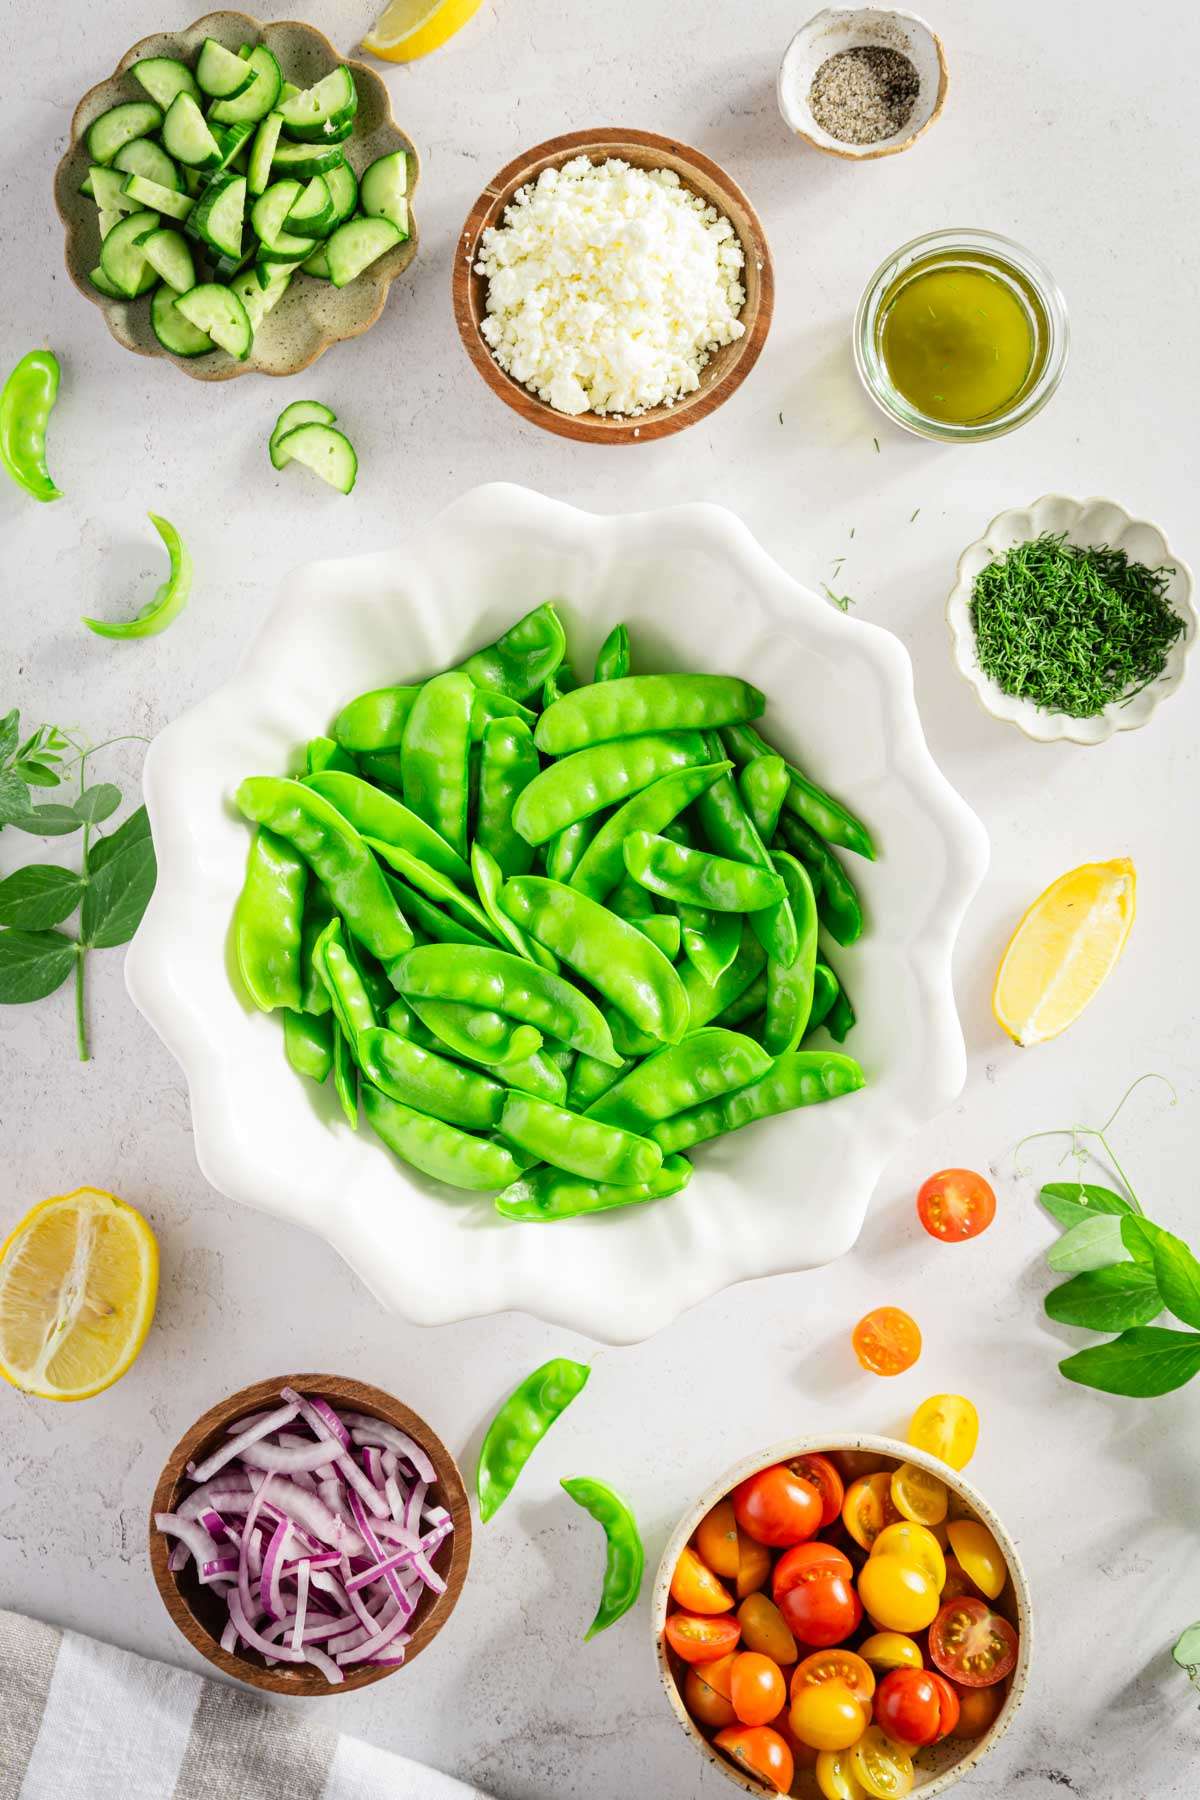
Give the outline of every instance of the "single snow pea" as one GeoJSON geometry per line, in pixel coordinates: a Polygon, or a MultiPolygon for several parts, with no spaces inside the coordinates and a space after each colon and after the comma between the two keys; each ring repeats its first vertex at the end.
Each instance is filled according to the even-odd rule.
{"type": "Polygon", "coordinates": [[[597,654],[594,673],[594,682],[600,682],[624,678],[629,674],[631,663],[630,641],[627,627],[619,622],[605,638],[597,654]]]}
{"type": "Polygon", "coordinates": [[[545,603],[522,617],[493,643],[472,655],[460,666],[477,685],[523,701],[538,690],[558,666],[566,652],[565,632],[553,604],[545,603]]]}
{"type": "Polygon", "coordinates": [[[812,882],[821,921],[838,944],[848,946],[860,938],[863,928],[863,913],[857,892],[837,855],[822,838],[795,814],[785,811],[780,820],[780,836],[784,844],[805,866],[812,882]]]}
{"type": "Polygon", "coordinates": [[[436,1041],[434,1035],[421,1021],[406,1001],[398,997],[385,1009],[384,1018],[387,1029],[427,1049],[434,1047],[436,1041]]]}
{"type": "Polygon", "coordinates": [[[692,1174],[692,1166],[682,1155],[666,1159],[648,1182],[622,1186],[593,1182],[546,1165],[533,1170],[495,1197],[495,1208],[503,1217],[520,1222],[547,1222],[587,1215],[668,1197],[686,1188],[692,1174]]]}
{"type": "Polygon", "coordinates": [[[451,880],[466,884],[471,877],[468,865],[434,828],[396,798],[353,773],[329,769],[309,775],[304,784],[328,800],[363,837],[400,847],[451,880]]]}
{"type": "Polygon", "coordinates": [[[669,914],[651,913],[632,918],[628,922],[648,938],[673,964],[681,953],[682,929],[678,917],[669,914]]]}
{"type": "Polygon", "coordinates": [[[775,834],[788,789],[790,779],[787,765],[780,756],[765,754],[754,758],[743,766],[739,773],[738,782],[745,805],[758,832],[765,844],[770,844],[775,834]]]}
{"type": "Polygon", "coordinates": [[[584,1388],[591,1373],[589,1366],[563,1358],[554,1358],[540,1366],[524,1379],[502,1405],[489,1426],[482,1443],[477,1470],[476,1485],[482,1523],[488,1522],[507,1498],[532,1453],[550,1427],[584,1388]]]}
{"type": "Polygon", "coordinates": [[[415,943],[433,942],[466,944],[479,948],[490,947],[495,941],[493,936],[485,937],[461,923],[406,882],[385,870],[385,880],[413,931],[415,943]]]}
{"type": "Polygon", "coordinates": [[[346,951],[365,988],[377,1016],[383,1012],[397,995],[385,970],[348,932],[344,937],[346,951]]]}
{"type": "Polygon", "coordinates": [[[0,393],[0,461],[13,480],[39,501],[48,502],[63,496],[48,472],[45,447],[46,429],[59,389],[60,367],[54,353],[47,349],[30,351],[17,362],[0,393]]]}
{"type": "Polygon", "coordinates": [[[240,784],[234,799],[243,814],[286,840],[305,860],[328,893],[349,929],[390,971],[389,965],[412,945],[413,936],[370,850],[356,831],[324,797],[300,783],[283,777],[251,777],[240,784]]]}
{"type": "Polygon", "coordinates": [[[377,1025],[375,1009],[361,974],[349,955],[340,918],[335,916],[324,929],[314,948],[314,964],[328,991],[334,1015],[357,1060],[357,1043],[360,1033],[377,1025]]]}
{"type": "Polygon", "coordinates": [[[531,732],[519,720],[495,719],[485,727],[481,743],[475,840],[495,858],[505,877],[526,872],[532,865],[533,849],[516,830],[512,822],[513,810],[521,793],[539,773],[540,763],[531,732]]]}
{"type": "Polygon", "coordinates": [[[806,1036],[811,1035],[826,1019],[837,998],[840,986],[838,978],[827,964],[818,958],[814,971],[814,992],[806,1036]]]}
{"type": "Polygon", "coordinates": [[[496,1074],[506,1087],[558,1105],[565,1105],[568,1085],[567,1078],[544,1046],[541,1050],[517,1061],[509,1060],[496,1067],[496,1074]]]}
{"type": "Polygon", "coordinates": [[[815,897],[810,879],[802,864],[786,853],[775,853],[772,861],[786,884],[789,903],[796,923],[799,940],[799,951],[793,963],[787,967],[768,959],[766,1016],[763,1044],[773,1057],[796,1050],[807,1028],[813,1000],[818,937],[818,918],[815,897]]]}
{"type": "MultiPolygon", "coordinates": [[[[788,763],[789,785],[784,805],[829,843],[839,845],[872,860],[876,857],[871,837],[864,824],[842,803],[810,781],[796,765],[788,763]]],[[[762,756],[776,754],[757,731],[748,726],[736,724],[722,729],[722,735],[727,751],[740,766],[762,756]]]]}
{"type": "MultiPolygon", "coordinates": [[[[413,950],[398,967],[395,984],[400,992],[410,997],[460,1001],[470,1006],[492,1008],[509,1017],[537,1027],[545,1035],[610,1063],[617,1060],[610,1033],[597,1006],[567,980],[505,951],[430,945],[413,950]]],[[[512,886],[510,882],[503,891],[506,897],[512,886]]]]}
{"type": "Polygon", "coordinates": [[[773,871],[673,842],[669,837],[638,831],[627,836],[622,850],[627,870],[640,885],[663,898],[684,904],[727,913],[749,913],[777,904],[786,895],[783,881],[773,871]]]}
{"type": "Polygon", "coordinates": [[[799,1051],[777,1058],[768,1073],[760,1080],[740,1090],[656,1124],[652,1134],[667,1155],[678,1152],[767,1117],[849,1094],[865,1086],[865,1076],[855,1060],[837,1053],[799,1051]]]}
{"type": "Polygon", "coordinates": [[[632,1064],[630,1059],[620,1058],[616,1067],[580,1053],[577,1059],[569,1082],[567,1103],[572,1111],[582,1112],[612,1086],[632,1064]]]}
{"type": "Polygon", "coordinates": [[[374,1027],[363,1032],[357,1043],[358,1061],[367,1080],[386,1095],[418,1111],[469,1130],[487,1132],[497,1125],[504,1105],[504,1088],[487,1076],[417,1044],[389,1029],[374,1027]]]}
{"type": "Polygon", "coordinates": [[[245,880],[234,911],[234,949],[239,972],[249,997],[261,1011],[281,1006],[298,1012],[303,1006],[302,924],[308,875],[305,863],[287,842],[267,829],[259,829],[251,843],[245,880]]]}
{"type": "Polygon", "coordinates": [[[379,1138],[395,1156],[433,1178],[454,1187],[474,1191],[486,1191],[506,1187],[519,1177],[520,1169],[514,1158],[502,1145],[420,1112],[382,1092],[368,1082],[363,1084],[362,1103],[366,1117],[379,1138]]]}
{"type": "Polygon", "coordinates": [[[592,1478],[562,1478],[561,1485],[565,1492],[604,1529],[607,1549],[605,1570],[599,1607],[584,1637],[587,1641],[616,1622],[636,1603],[641,1587],[644,1570],[644,1548],[634,1515],[625,1501],[605,1484],[592,1478]]]}
{"type": "Polygon", "coordinates": [[[353,757],[340,746],[335,739],[327,736],[319,736],[308,741],[305,754],[306,777],[310,778],[316,774],[333,771],[357,777],[359,772],[357,764],[353,757]]]}
{"type": "Polygon", "coordinates": [[[732,767],[726,760],[679,768],[653,782],[610,815],[593,838],[572,875],[571,885],[592,899],[603,901],[624,875],[623,842],[628,833],[641,830],[660,832],[709,786],[732,767]]]}
{"type": "MultiPolygon", "coordinates": [[[[695,812],[711,849],[721,855],[767,869],[771,868],[769,855],[743,803],[735,781],[726,774],[697,798],[695,812]]],[[[793,961],[798,950],[798,936],[787,898],[750,916],[751,929],[767,953],[786,965],[793,961]]],[[[714,735],[707,741],[714,754],[720,742],[714,735]]]]}
{"type": "Polygon", "coordinates": [[[770,1069],[772,1059],[760,1045],[741,1034],[716,1027],[707,1027],[688,1033],[679,1044],[667,1047],[641,1062],[588,1108],[587,1117],[637,1133],[647,1133],[655,1123],[761,1079],[770,1069]]]}
{"type": "Polygon", "coordinates": [[[706,983],[712,985],[729,968],[737,954],[743,936],[744,920],[741,914],[712,912],[704,908],[682,905],[678,910],[681,927],[681,943],[684,954],[706,983]]]}
{"type": "Polygon", "coordinates": [[[405,724],[401,754],[404,802],[444,838],[465,862],[467,850],[468,772],[474,685],[469,675],[452,671],[433,678],[422,687],[405,724]]]}
{"type": "Polygon", "coordinates": [[[764,1012],[766,1004],[768,972],[764,969],[738,997],[730,1003],[718,1017],[716,1023],[725,1028],[734,1028],[764,1012]]]}
{"type": "Polygon", "coordinates": [[[837,983],[837,991],[824,1021],[827,1029],[837,1042],[843,1042],[856,1022],[855,1010],[840,976],[835,976],[837,983]]]}
{"type": "Polygon", "coordinates": [[[569,825],[627,799],[671,771],[708,761],[704,739],[694,731],[636,736],[602,744],[562,758],[538,774],[520,794],[513,811],[513,825],[529,844],[544,843],[569,825]]]}
{"type": "Polygon", "coordinates": [[[453,1054],[490,1067],[522,1060],[540,1051],[543,1039],[537,1027],[515,1022],[492,1009],[432,998],[413,998],[412,1010],[432,1034],[438,1046],[445,1046],[453,1054]]]}
{"type": "Polygon", "coordinates": [[[764,968],[766,957],[757,939],[750,932],[744,932],[737,954],[728,968],[713,985],[704,982],[693,966],[685,962],[680,966],[679,973],[689,1004],[691,1029],[696,1029],[712,1021],[745,991],[764,968]]]}
{"type": "Polygon", "coordinates": [[[477,841],[471,846],[470,861],[472,874],[481,905],[493,929],[492,935],[500,937],[517,954],[525,959],[557,972],[559,965],[553,954],[527,936],[509,916],[500,903],[499,896],[504,883],[504,876],[497,861],[483,845],[477,841]]]}
{"type": "Polygon", "coordinates": [[[420,685],[394,685],[364,693],[347,704],[334,720],[333,735],[344,750],[355,753],[397,750],[401,747],[405,725],[420,690],[420,685]]]}
{"type": "Polygon", "coordinates": [[[327,1015],[331,1007],[328,990],[315,965],[314,954],[316,945],[322,933],[334,915],[332,906],[323,888],[317,882],[309,884],[304,900],[301,940],[301,1005],[304,1012],[319,1017],[327,1015]]]}
{"type": "Polygon", "coordinates": [[[759,717],[765,708],[765,696],[750,684],[733,676],[682,673],[630,676],[588,684],[555,701],[540,718],[534,735],[538,750],[557,758],[602,742],[654,732],[704,730],[759,717]]]}
{"type": "Polygon", "coordinates": [[[131,640],[158,635],[170,625],[183,609],[190,594],[193,571],[192,559],[176,528],[160,516],[150,513],[149,517],[168,552],[169,572],[167,580],[158,587],[151,599],[132,620],[115,623],[84,617],[81,622],[96,635],[115,640],[131,640]]]}
{"type": "MultiPolygon", "coordinates": [[[[521,875],[506,884],[500,900],[515,921],[556,954],[643,1031],[667,1042],[676,1042],[688,1027],[687,998],[674,966],[652,942],[632,926],[576,890],[542,877],[521,875]]],[[[576,1047],[596,1053],[590,1045],[577,1043],[576,1047]]],[[[571,1042],[563,1032],[550,1034],[571,1042]]]]}
{"type": "Polygon", "coordinates": [[[599,826],[599,819],[594,816],[576,821],[557,834],[544,847],[547,873],[554,879],[569,883],[575,870],[586,851],[599,826]]]}
{"type": "Polygon", "coordinates": [[[624,1185],[648,1181],[662,1162],[661,1150],[649,1139],[612,1126],[585,1119],[560,1106],[526,1094],[510,1093],[505,1102],[499,1129],[503,1137],[556,1167],[595,1181],[624,1185]]]}
{"type": "Polygon", "coordinates": [[[652,1054],[662,1047],[662,1041],[655,1034],[642,1031],[618,1006],[607,1004],[602,1008],[603,1016],[610,1029],[615,1047],[622,1058],[640,1058],[652,1054]]]}
{"type": "Polygon", "coordinates": [[[536,723],[537,714],[514,698],[494,690],[476,686],[473,698],[471,718],[471,733],[473,742],[480,742],[487,724],[493,720],[503,718],[517,718],[532,731],[536,723]]]}
{"type": "Polygon", "coordinates": [[[379,859],[409,886],[422,893],[462,926],[474,933],[485,942],[498,941],[499,933],[486,913],[475,900],[461,891],[454,881],[402,847],[364,834],[363,840],[379,859]]]}
{"type": "Polygon", "coordinates": [[[283,1013],[285,1055],[290,1066],[298,1073],[320,1084],[325,1083],[333,1064],[333,1041],[335,1026],[330,1015],[318,1017],[288,1009],[283,1013]]]}
{"type": "Polygon", "coordinates": [[[335,1019],[333,1023],[333,1074],[335,1090],[346,1120],[354,1131],[358,1129],[359,1087],[358,1070],[349,1041],[335,1019]]]}

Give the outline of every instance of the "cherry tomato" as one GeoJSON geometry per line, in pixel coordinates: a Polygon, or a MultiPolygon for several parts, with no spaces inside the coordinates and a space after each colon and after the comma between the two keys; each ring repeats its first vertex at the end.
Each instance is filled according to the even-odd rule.
{"type": "Polygon", "coordinates": [[[887,1470],[856,1479],[846,1491],[842,1512],[843,1523],[854,1541],[869,1552],[883,1527],[899,1518],[891,1497],[891,1478],[887,1470]]]}
{"type": "Polygon", "coordinates": [[[738,1536],[732,1501],[728,1496],[716,1504],[701,1522],[696,1531],[696,1547],[702,1559],[717,1576],[731,1580],[738,1576],[738,1536]]]}
{"type": "Polygon", "coordinates": [[[943,1603],[930,1629],[929,1648],[931,1659],[940,1671],[958,1684],[970,1687],[986,1687],[1001,1681],[1010,1674],[1017,1660],[1018,1638],[1013,1626],[979,1599],[965,1597],[943,1603]]]}
{"type": "Polygon", "coordinates": [[[912,1747],[922,1747],[933,1744],[948,1734],[957,1720],[959,1708],[957,1698],[942,1676],[924,1670],[903,1669],[890,1672],[880,1684],[875,1703],[875,1722],[894,1741],[912,1747]]]}
{"type": "Polygon", "coordinates": [[[891,1475],[890,1488],[891,1498],[898,1511],[907,1519],[928,1527],[940,1524],[946,1517],[948,1509],[948,1491],[944,1483],[936,1476],[915,1464],[906,1462],[898,1466],[891,1475]]]}
{"type": "Polygon", "coordinates": [[[872,1547],[872,1556],[897,1556],[924,1569],[940,1594],[946,1574],[946,1564],[943,1552],[936,1538],[928,1528],[903,1520],[886,1527],[877,1537],[872,1547]]]}
{"type": "Polygon", "coordinates": [[[822,1751],[816,1758],[816,1779],[821,1794],[827,1800],[864,1800],[865,1792],[854,1771],[850,1751],[822,1751]]]}
{"type": "Polygon", "coordinates": [[[819,1750],[845,1750],[858,1741],[867,1726],[869,1715],[867,1707],[842,1681],[804,1685],[793,1693],[789,1715],[792,1730],[800,1740],[819,1750]]]}
{"type": "Polygon", "coordinates": [[[865,1793],[873,1800],[901,1800],[911,1792],[914,1779],[913,1763],[906,1750],[890,1740],[878,1726],[872,1724],[853,1747],[851,1760],[854,1771],[865,1793]]]}
{"type": "Polygon", "coordinates": [[[892,1466],[886,1458],[876,1453],[863,1450],[848,1449],[829,1453],[830,1457],[841,1474],[845,1484],[892,1466]]]}
{"type": "Polygon", "coordinates": [[[819,1527],[823,1509],[820,1495],[813,1485],[795,1475],[785,1465],[776,1465],[757,1472],[735,1488],[732,1498],[737,1521],[742,1530],[759,1543],[773,1547],[791,1546],[811,1538],[819,1527]]]}
{"type": "Polygon", "coordinates": [[[941,1394],[930,1397],[917,1409],[910,1424],[907,1441],[939,1458],[953,1469],[960,1470],[969,1462],[977,1446],[979,1423],[977,1411],[971,1401],[962,1396],[941,1394]]]}
{"type": "Polygon", "coordinates": [[[789,1702],[774,1719],[769,1722],[772,1729],[779,1733],[792,1752],[796,1769],[811,1769],[815,1767],[819,1753],[813,1747],[806,1744],[797,1738],[791,1728],[789,1716],[789,1702]]]}
{"type": "MultiPolygon", "coordinates": [[[[961,1707],[958,1691],[954,1687],[945,1677],[935,1670],[928,1670],[928,1675],[938,1690],[940,1703],[940,1727],[938,1741],[954,1733],[958,1723],[961,1707]]],[[[985,1692],[990,1690],[976,1690],[980,1692],[985,1692]]]]}
{"type": "Polygon", "coordinates": [[[768,1548],[740,1529],[738,1535],[739,1557],[737,1577],[737,1593],[740,1600],[765,1586],[771,1571],[771,1557],[768,1548]]]}
{"type": "Polygon", "coordinates": [[[1000,1595],[1007,1579],[1007,1568],[1003,1554],[991,1532],[981,1522],[965,1519],[950,1521],[948,1532],[951,1548],[967,1576],[988,1599],[995,1599],[1000,1595]]]}
{"type": "Polygon", "coordinates": [[[918,1669],[923,1668],[923,1657],[920,1647],[913,1638],[896,1632],[884,1631],[872,1635],[859,1646],[859,1654],[880,1677],[892,1670],[905,1668],[918,1669]]]}
{"type": "Polygon", "coordinates": [[[748,1727],[736,1726],[718,1732],[714,1744],[741,1768],[755,1775],[785,1796],[789,1791],[794,1777],[794,1760],[788,1745],[778,1733],[767,1726],[748,1727]]]}
{"type": "Polygon", "coordinates": [[[817,1489],[822,1503],[821,1530],[833,1523],[839,1516],[844,1495],[844,1482],[828,1456],[818,1453],[809,1453],[790,1459],[787,1465],[794,1473],[817,1489]]]}
{"type": "Polygon", "coordinates": [[[943,1242],[960,1242],[976,1237],[986,1230],[994,1218],[996,1207],[996,1196],[990,1184],[974,1171],[952,1168],[935,1173],[922,1184],[917,1196],[917,1211],[921,1224],[928,1233],[943,1242]]]}
{"type": "Polygon", "coordinates": [[[782,1666],[792,1665],[797,1659],[797,1649],[793,1635],[776,1604],[760,1592],[747,1597],[738,1608],[737,1616],[742,1629],[742,1641],[748,1650],[760,1652],[782,1666]]]}
{"type": "Polygon", "coordinates": [[[856,1590],[846,1578],[835,1574],[805,1579],[779,1596],[778,1604],[785,1620],[797,1639],[805,1645],[822,1648],[841,1643],[855,1631],[862,1619],[863,1607],[856,1590]]]}
{"type": "Polygon", "coordinates": [[[776,1604],[780,1604],[782,1595],[801,1583],[830,1576],[838,1576],[849,1582],[853,1576],[852,1564],[844,1552],[832,1545],[819,1541],[811,1541],[788,1549],[775,1565],[773,1580],[773,1594],[776,1604]]]}
{"type": "Polygon", "coordinates": [[[907,1634],[924,1629],[936,1618],[939,1605],[939,1591],[928,1571],[920,1565],[896,1555],[881,1554],[871,1556],[859,1575],[858,1589],[861,1603],[877,1626],[907,1634]]]}
{"type": "Polygon", "coordinates": [[[745,1651],[735,1657],[732,1669],[730,1698],[737,1718],[745,1725],[768,1725],[785,1703],[787,1691],[783,1675],[778,1665],[768,1657],[755,1651],[745,1651]]]}
{"type": "Polygon", "coordinates": [[[911,1368],[919,1358],[922,1343],[920,1330],[911,1316],[899,1308],[885,1306],[873,1310],[863,1317],[854,1328],[852,1341],[856,1356],[864,1369],[881,1376],[895,1376],[911,1368]]]}
{"type": "Polygon", "coordinates": [[[831,1648],[809,1655],[798,1664],[791,1677],[790,1692],[794,1700],[799,1687],[840,1680],[860,1701],[869,1702],[875,1691],[875,1677],[867,1662],[854,1652],[839,1648],[831,1648]]]}
{"type": "Polygon", "coordinates": [[[738,1653],[735,1649],[717,1659],[703,1663],[700,1667],[700,1671],[706,1683],[725,1699],[730,1699],[732,1688],[732,1667],[738,1653]]]}
{"type": "Polygon", "coordinates": [[[713,1572],[689,1546],[684,1546],[673,1573],[670,1589],[671,1596],[685,1612],[707,1615],[718,1614],[733,1609],[733,1598],[718,1580],[713,1572]]]}
{"type": "Polygon", "coordinates": [[[667,1618],[665,1629],[668,1644],[681,1659],[689,1664],[706,1663],[726,1655],[738,1644],[740,1628],[736,1621],[728,1617],[697,1616],[678,1611],[667,1618]]]}
{"type": "Polygon", "coordinates": [[[979,1591],[956,1558],[952,1555],[946,1558],[946,1579],[942,1586],[941,1597],[943,1603],[950,1599],[960,1598],[964,1596],[978,1596],[979,1591]]]}
{"type": "Polygon", "coordinates": [[[983,1688],[970,1688],[951,1683],[960,1706],[960,1712],[952,1733],[956,1738],[977,1739],[989,1730],[1002,1709],[1007,1693],[1001,1684],[983,1688]]]}
{"type": "Polygon", "coordinates": [[[689,1713],[698,1723],[713,1729],[720,1729],[735,1723],[736,1715],[730,1699],[712,1686],[706,1676],[706,1671],[715,1665],[706,1664],[699,1667],[691,1666],[686,1671],[684,1686],[684,1701],[689,1713]]]}

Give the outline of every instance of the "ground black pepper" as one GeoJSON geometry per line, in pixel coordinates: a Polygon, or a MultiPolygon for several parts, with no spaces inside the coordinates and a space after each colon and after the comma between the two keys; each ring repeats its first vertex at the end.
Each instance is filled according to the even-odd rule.
{"type": "Polygon", "coordinates": [[[838,141],[859,145],[880,141],[900,131],[911,116],[919,91],[919,78],[913,64],[900,51],[882,46],[858,46],[830,56],[816,72],[810,89],[809,104],[815,122],[838,141]]]}

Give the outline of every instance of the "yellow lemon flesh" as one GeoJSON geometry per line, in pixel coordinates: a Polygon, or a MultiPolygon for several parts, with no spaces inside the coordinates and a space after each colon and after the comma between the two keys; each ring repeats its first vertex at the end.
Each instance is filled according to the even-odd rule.
{"type": "Polygon", "coordinates": [[[414,60],[441,47],[475,14],[482,0],[391,0],[362,42],[362,48],[382,59],[401,62],[414,60]]]}
{"type": "Polygon", "coordinates": [[[39,1397],[61,1401],[81,1400],[104,1390],[126,1372],[141,1350],[154,1314],[158,1282],[158,1247],[152,1230],[141,1214],[112,1195],[86,1187],[68,1195],[49,1199],[30,1209],[0,1248],[0,1375],[15,1387],[39,1397]]]}
{"type": "Polygon", "coordinates": [[[1135,916],[1136,870],[1127,858],[1084,865],[1058,878],[1030,907],[1018,925],[1003,955],[993,988],[992,1005],[997,1023],[1020,1046],[1030,1046],[1053,1038],[1075,1021],[1097,992],[1120,957],[1135,916]]]}

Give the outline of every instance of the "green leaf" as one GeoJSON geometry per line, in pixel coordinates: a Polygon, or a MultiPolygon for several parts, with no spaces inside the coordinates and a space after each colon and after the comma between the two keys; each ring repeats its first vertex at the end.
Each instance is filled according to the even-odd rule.
{"type": "Polygon", "coordinates": [[[73,871],[50,865],[31,864],[19,870],[0,882],[0,925],[37,931],[58,924],[68,917],[78,905],[85,885],[80,876],[73,871]]]}
{"type": "Polygon", "coordinates": [[[148,837],[128,844],[109,858],[91,878],[83,901],[81,928],[82,941],[89,947],[113,947],[128,942],[136,930],[154,889],[157,870],[153,844],[148,837]]]}
{"type": "Polygon", "coordinates": [[[89,853],[90,869],[93,875],[110,860],[130,845],[150,838],[150,828],[145,806],[140,806],[124,820],[122,824],[108,836],[97,840],[92,846],[89,853]]]}
{"type": "Polygon", "coordinates": [[[1186,1629],[1174,1646],[1172,1652],[1173,1660],[1180,1666],[1192,1673],[1200,1666],[1200,1622],[1186,1629]]]}
{"type": "Polygon", "coordinates": [[[27,785],[48,788],[60,786],[61,776],[52,768],[41,761],[21,759],[15,766],[21,778],[27,785]]]}
{"type": "Polygon", "coordinates": [[[45,837],[68,835],[81,828],[82,822],[70,806],[52,803],[35,807],[22,816],[13,818],[11,822],[19,829],[32,835],[45,837]]]}
{"type": "Polygon", "coordinates": [[[13,709],[0,720],[0,766],[8,762],[17,748],[19,740],[19,713],[17,709],[13,709]]]}
{"type": "Polygon", "coordinates": [[[1045,1300],[1045,1312],[1054,1321],[1100,1332],[1116,1332],[1135,1326],[1148,1324],[1160,1314],[1163,1303],[1152,1269],[1139,1262],[1123,1262],[1079,1274],[1052,1290],[1045,1300]]]}
{"type": "Polygon", "coordinates": [[[1107,1188],[1078,1182],[1050,1183],[1042,1187],[1039,1196],[1041,1203],[1056,1221],[1068,1228],[1095,1214],[1131,1214],[1135,1211],[1122,1196],[1107,1188]]]}
{"type": "Polygon", "coordinates": [[[74,940],[56,930],[35,931],[0,930],[0,1004],[21,1004],[39,1000],[52,993],[66,981],[73,971],[77,952],[74,940]]]}
{"type": "Polygon", "coordinates": [[[1126,1255],[1121,1232],[1121,1221],[1116,1215],[1101,1215],[1085,1218],[1070,1228],[1046,1255],[1046,1263],[1052,1270],[1068,1274],[1097,1269],[1124,1260],[1126,1255]]]}
{"type": "Polygon", "coordinates": [[[1119,1337],[1079,1352],[1059,1363],[1060,1370],[1067,1379],[1105,1392],[1130,1397],[1153,1397],[1175,1390],[1190,1381],[1200,1369],[1200,1334],[1144,1325],[1124,1331],[1119,1337]]]}
{"type": "Polygon", "coordinates": [[[1121,1220],[1122,1241],[1129,1255],[1137,1261],[1146,1265],[1153,1265],[1155,1249],[1161,1229],[1142,1216],[1130,1215],[1121,1220]]]}
{"type": "Polygon", "coordinates": [[[0,823],[14,822],[26,818],[30,811],[30,802],[27,788],[19,776],[11,770],[0,771],[0,823]]]}
{"type": "Polygon", "coordinates": [[[1154,1246],[1153,1265],[1156,1281],[1164,1303],[1173,1315],[1185,1324],[1200,1329],[1200,1264],[1183,1240],[1159,1227],[1154,1246]]]}
{"type": "Polygon", "coordinates": [[[85,789],[74,803],[74,811],[81,820],[93,823],[99,823],[110,817],[121,804],[121,791],[114,783],[99,783],[85,789]]]}

